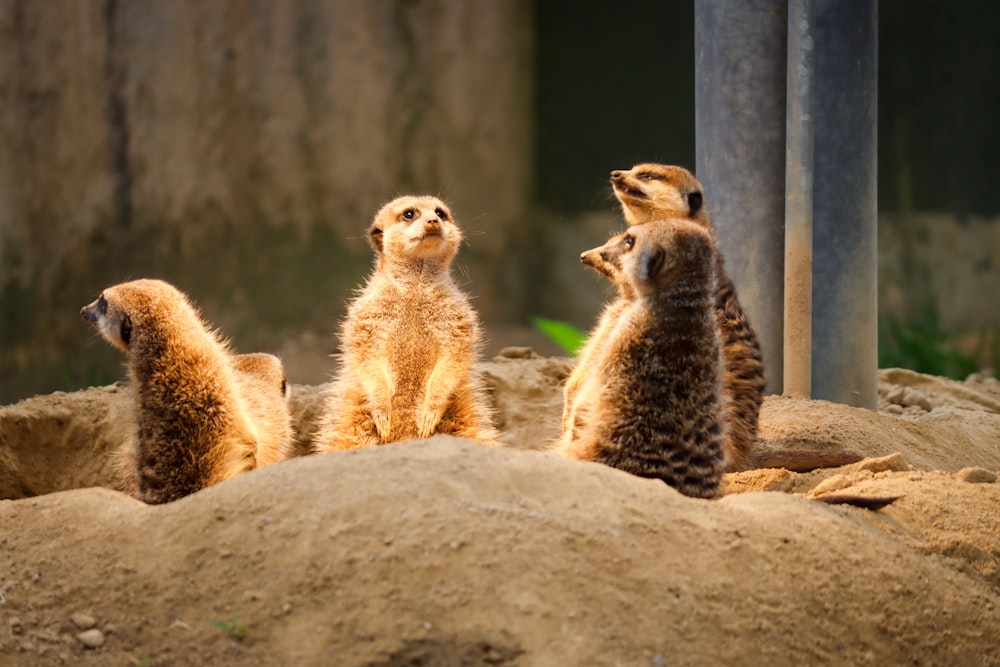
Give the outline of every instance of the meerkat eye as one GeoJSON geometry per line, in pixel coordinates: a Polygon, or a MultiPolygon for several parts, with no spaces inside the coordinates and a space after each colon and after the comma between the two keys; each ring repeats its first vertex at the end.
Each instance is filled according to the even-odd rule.
{"type": "Polygon", "coordinates": [[[663,176],[655,173],[649,172],[643,172],[638,175],[638,179],[645,180],[665,180],[663,176]]]}
{"type": "Polygon", "coordinates": [[[627,249],[632,249],[635,243],[635,237],[630,234],[626,234],[623,241],[627,249]]]}
{"type": "Polygon", "coordinates": [[[415,218],[416,212],[413,208],[405,210],[402,214],[402,217],[407,220],[411,220],[415,218]]]}
{"type": "Polygon", "coordinates": [[[439,208],[438,208],[434,210],[437,216],[438,216],[441,221],[447,221],[448,219],[448,215],[443,209],[439,208]]]}

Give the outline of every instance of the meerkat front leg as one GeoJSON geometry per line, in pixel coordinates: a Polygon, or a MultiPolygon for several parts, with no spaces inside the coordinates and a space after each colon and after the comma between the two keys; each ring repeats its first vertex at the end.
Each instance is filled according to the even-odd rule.
{"type": "Polygon", "coordinates": [[[396,388],[394,376],[387,359],[381,358],[376,360],[371,364],[366,364],[361,373],[361,379],[371,416],[377,433],[382,442],[387,442],[391,441],[392,425],[392,403],[396,388]]]}
{"type": "Polygon", "coordinates": [[[448,355],[437,360],[427,380],[423,403],[417,416],[418,437],[427,438],[434,434],[440,422],[452,399],[460,373],[455,372],[457,363],[454,355],[448,355]]]}

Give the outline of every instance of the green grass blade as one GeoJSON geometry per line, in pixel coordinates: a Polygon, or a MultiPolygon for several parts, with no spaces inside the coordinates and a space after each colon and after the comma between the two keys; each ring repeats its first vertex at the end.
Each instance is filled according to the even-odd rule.
{"type": "Polygon", "coordinates": [[[580,351],[587,339],[587,334],[567,323],[540,317],[533,317],[532,322],[534,326],[556,344],[566,351],[569,355],[574,356],[580,351]]]}

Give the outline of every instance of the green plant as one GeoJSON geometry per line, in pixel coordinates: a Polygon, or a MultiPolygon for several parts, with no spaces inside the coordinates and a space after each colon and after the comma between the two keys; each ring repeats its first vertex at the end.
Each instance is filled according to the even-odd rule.
{"type": "Polygon", "coordinates": [[[538,317],[532,317],[532,324],[571,356],[575,356],[587,341],[587,334],[564,322],[538,317]]]}
{"type": "Polygon", "coordinates": [[[244,625],[240,625],[238,619],[238,615],[234,615],[231,624],[224,621],[214,621],[213,625],[227,633],[234,641],[241,641],[246,635],[248,631],[248,627],[244,625]]]}
{"type": "Polygon", "coordinates": [[[884,317],[879,328],[878,358],[880,368],[893,367],[907,368],[919,372],[962,380],[972,373],[983,370],[984,360],[988,358],[997,359],[998,340],[987,331],[981,331],[972,353],[964,350],[942,329],[936,304],[933,299],[927,299],[915,316],[906,319],[892,315],[884,317]]]}

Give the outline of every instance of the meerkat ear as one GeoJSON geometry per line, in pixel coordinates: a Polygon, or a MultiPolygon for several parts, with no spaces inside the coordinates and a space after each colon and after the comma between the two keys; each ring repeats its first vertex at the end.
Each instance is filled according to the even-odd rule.
{"type": "Polygon", "coordinates": [[[640,278],[643,280],[652,280],[659,274],[665,264],[666,254],[665,250],[659,246],[645,249],[640,256],[639,266],[640,278]]]}
{"type": "Polygon", "coordinates": [[[373,225],[369,230],[369,242],[373,249],[379,254],[383,254],[383,231],[380,227],[373,225]]]}
{"type": "Polygon", "coordinates": [[[703,204],[703,197],[701,192],[693,192],[688,194],[687,200],[688,198],[689,213],[693,215],[699,211],[703,204]]]}

